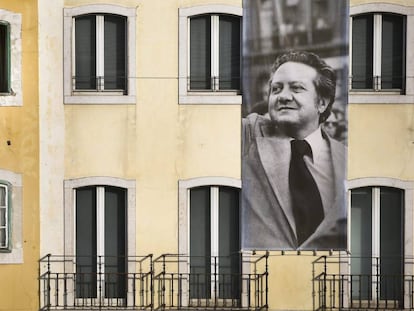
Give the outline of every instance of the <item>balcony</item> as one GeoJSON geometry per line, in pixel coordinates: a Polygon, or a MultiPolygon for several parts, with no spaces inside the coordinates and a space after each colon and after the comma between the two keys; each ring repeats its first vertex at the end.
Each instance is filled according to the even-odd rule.
{"type": "Polygon", "coordinates": [[[393,310],[414,309],[414,281],[413,266],[414,262],[412,258],[402,258],[398,256],[388,257],[354,257],[346,255],[342,257],[336,257],[322,256],[313,262],[313,310],[393,310]]]}
{"type": "Polygon", "coordinates": [[[238,254],[231,257],[215,257],[193,258],[178,255],[164,254],[154,259],[152,255],[122,258],[105,256],[88,257],[47,255],[39,260],[40,310],[179,310],[183,309],[188,310],[208,309],[221,310],[260,310],[268,308],[268,253],[261,255],[244,255],[238,254]]]}

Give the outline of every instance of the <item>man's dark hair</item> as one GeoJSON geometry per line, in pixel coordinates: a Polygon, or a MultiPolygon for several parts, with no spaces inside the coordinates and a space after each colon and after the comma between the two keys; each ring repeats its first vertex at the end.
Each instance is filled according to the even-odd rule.
{"type": "Polygon", "coordinates": [[[288,62],[293,62],[302,63],[312,67],[318,72],[318,78],[314,81],[315,87],[319,97],[329,100],[326,110],[320,115],[319,123],[323,123],[329,116],[335,99],[336,83],[336,74],[332,67],[331,67],[317,55],[313,53],[304,51],[290,51],[277,57],[277,58],[273,64],[270,77],[269,85],[274,74],[281,65],[288,62]]]}

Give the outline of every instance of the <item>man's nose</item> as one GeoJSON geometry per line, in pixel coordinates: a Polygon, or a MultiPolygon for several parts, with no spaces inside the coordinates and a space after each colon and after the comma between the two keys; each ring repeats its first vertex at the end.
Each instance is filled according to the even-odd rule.
{"type": "Polygon", "coordinates": [[[293,99],[292,92],[287,88],[283,88],[281,92],[278,95],[278,100],[283,102],[290,101],[293,99]]]}

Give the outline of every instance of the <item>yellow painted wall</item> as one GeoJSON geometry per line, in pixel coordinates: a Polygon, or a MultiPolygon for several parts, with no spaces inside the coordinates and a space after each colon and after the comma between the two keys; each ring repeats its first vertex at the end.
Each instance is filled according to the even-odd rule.
{"type": "Polygon", "coordinates": [[[0,168],[22,174],[23,190],[23,243],[24,263],[11,265],[5,264],[0,264],[0,291],[1,295],[0,304],[0,310],[4,311],[21,310],[38,310],[38,279],[39,239],[39,170],[38,107],[38,88],[37,17],[37,0],[21,0],[17,1],[5,0],[0,0],[0,8],[21,14],[22,18],[22,75],[23,107],[0,107],[0,168]],[[7,145],[7,139],[11,144],[7,145]]]}
{"type": "MultiPolygon", "coordinates": [[[[127,6],[137,6],[137,35],[136,40],[137,60],[137,105],[65,105],[65,179],[89,176],[113,176],[137,180],[136,202],[137,210],[137,253],[142,254],[178,253],[178,180],[195,177],[210,176],[223,176],[240,178],[240,106],[188,105],[178,105],[178,8],[191,5],[211,3],[211,1],[174,1],[154,0],[150,1],[118,1],[117,4],[127,6]],[[158,18],[153,18],[156,11],[158,18]]],[[[64,5],[71,6],[94,3],[112,3],[108,1],[74,1],[67,0],[64,5]]],[[[221,1],[220,3],[241,6],[241,0],[236,1],[221,1]]]]}
{"type": "MultiPolygon", "coordinates": [[[[240,178],[240,105],[178,105],[178,8],[192,5],[214,3],[209,0],[122,0],[116,4],[137,7],[136,67],[137,105],[64,105],[65,134],[64,139],[64,179],[91,176],[109,176],[133,179],[137,181],[136,190],[136,247],[138,255],[170,253],[178,253],[178,180],[206,176],[222,176],[240,178]]],[[[410,105],[365,105],[352,104],[349,108],[349,179],[374,176],[414,180],[414,165],[412,160],[414,133],[412,128],[414,112],[410,105]]],[[[303,253],[300,257],[292,252],[283,257],[279,252],[272,252],[270,258],[269,295],[270,309],[312,310],[312,261],[322,254],[303,253]]],[[[95,3],[113,3],[109,1],[65,0],[66,7],[95,3]]],[[[241,6],[242,0],[222,1],[213,2],[241,6]]],[[[397,1],[393,3],[412,5],[412,1],[397,1]]],[[[374,1],[355,1],[351,5],[374,1]]]]}
{"type": "MultiPolygon", "coordinates": [[[[178,8],[192,5],[213,3],[209,1],[178,1],[153,0],[149,1],[122,1],[118,4],[129,6],[137,4],[137,104],[128,106],[90,105],[65,105],[65,179],[89,176],[112,176],[136,179],[136,248],[138,254],[178,253],[178,180],[207,176],[241,177],[240,136],[240,105],[178,105],[178,8]]],[[[270,265],[269,292],[270,309],[312,309],[311,285],[312,271],[311,262],[318,257],[305,255],[301,257],[289,255],[281,258],[280,253],[271,253],[270,265]]],[[[92,3],[88,1],[65,1],[66,6],[72,6],[92,3]]],[[[241,6],[242,0],[213,2],[241,6]]]]}
{"type": "Polygon", "coordinates": [[[411,104],[352,104],[349,108],[349,161],[348,178],[353,179],[363,177],[388,177],[406,180],[414,180],[414,106],[411,104]]]}

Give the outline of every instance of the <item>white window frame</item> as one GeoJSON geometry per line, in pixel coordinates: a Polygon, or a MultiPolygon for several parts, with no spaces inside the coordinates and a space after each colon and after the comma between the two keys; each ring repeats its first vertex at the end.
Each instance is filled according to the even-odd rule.
{"type": "Polygon", "coordinates": [[[23,263],[22,226],[23,226],[22,221],[22,175],[6,170],[0,169],[0,183],[8,188],[8,194],[7,198],[9,203],[8,208],[9,209],[8,213],[9,217],[8,222],[8,232],[9,234],[8,239],[9,247],[0,249],[0,264],[18,264],[23,263]]]}
{"type": "MultiPolygon", "coordinates": [[[[228,177],[200,177],[198,178],[194,178],[182,180],[179,180],[178,184],[179,190],[179,222],[178,226],[179,230],[178,235],[179,241],[178,246],[179,250],[179,254],[184,255],[184,259],[179,261],[179,269],[180,273],[187,274],[190,272],[190,263],[189,259],[190,249],[190,192],[192,188],[201,187],[210,187],[211,203],[211,256],[218,256],[218,207],[219,187],[229,187],[241,189],[241,180],[228,177]]],[[[188,283],[184,282],[182,285],[182,303],[184,307],[189,305],[190,301],[188,294],[188,283]]],[[[247,306],[247,288],[245,288],[245,283],[243,281],[241,291],[241,302],[242,306],[247,306]]],[[[241,268],[241,272],[250,270],[250,265],[243,261],[243,265],[241,268]]],[[[212,297],[215,297],[213,291],[214,286],[212,286],[212,297]]],[[[211,263],[211,269],[214,269],[214,263],[211,263]]]]}
{"type": "MultiPolygon", "coordinates": [[[[72,90],[74,95],[83,95],[88,92],[92,95],[96,95],[96,92],[101,92],[105,91],[105,95],[123,95],[124,92],[128,90],[127,80],[125,83],[126,90],[106,90],[104,87],[105,82],[104,79],[104,56],[105,52],[104,47],[104,36],[105,32],[104,23],[104,14],[92,14],[95,18],[96,22],[96,27],[95,31],[96,37],[96,76],[100,78],[97,80],[96,89],[88,89],[82,90],[76,89],[75,84],[72,80],[72,90]]],[[[76,73],[76,61],[75,56],[76,47],[73,41],[72,48],[72,73],[76,73]]],[[[72,32],[73,31],[72,37],[75,38],[76,28],[76,16],[73,20],[72,32]]]]}
{"type": "MultiPolygon", "coordinates": [[[[376,91],[382,91],[382,68],[381,64],[382,56],[382,27],[383,13],[372,13],[373,19],[373,74],[374,84],[372,89],[369,90],[376,91]]],[[[351,33],[352,35],[352,26],[353,16],[351,16],[350,25],[351,33]]],[[[352,66],[349,66],[349,73],[352,78],[352,66]]],[[[352,54],[350,50],[350,61],[352,65],[352,54]]],[[[393,91],[392,89],[384,89],[384,91],[391,92],[393,91]]],[[[357,91],[360,89],[353,89],[351,84],[350,86],[352,91],[357,91]]],[[[398,95],[401,91],[393,89],[398,95]]],[[[352,48],[352,39],[350,45],[352,48]]]]}
{"type": "MultiPolygon", "coordinates": [[[[135,58],[136,50],[136,7],[132,8],[106,4],[94,4],[64,9],[64,104],[136,104],[136,62],[135,58]],[[127,95],[122,95],[118,92],[114,92],[84,91],[75,90],[72,77],[74,72],[75,65],[74,58],[74,21],[76,17],[84,14],[94,14],[99,16],[101,14],[113,14],[127,17],[127,37],[126,44],[127,56],[126,60],[127,66],[127,80],[126,84],[127,90],[127,95]]],[[[97,70],[103,67],[103,53],[97,53],[97,62],[102,63],[102,66],[97,66],[97,70]]],[[[103,40],[100,42],[103,44],[103,40]]]]}
{"type": "MultiPolygon", "coordinates": [[[[388,104],[392,103],[405,104],[411,104],[414,100],[414,50],[410,48],[411,42],[414,42],[414,6],[408,6],[386,3],[368,3],[352,6],[350,7],[349,30],[350,39],[349,42],[349,52],[350,64],[352,64],[352,17],[358,15],[369,13],[374,14],[395,13],[406,17],[406,42],[405,51],[406,55],[405,70],[405,93],[403,96],[398,90],[397,92],[386,90],[379,90],[375,92],[371,90],[367,91],[352,89],[351,82],[349,88],[350,92],[349,99],[350,104],[359,103],[357,104],[365,103],[370,104],[374,103],[379,104],[388,104]]],[[[349,76],[352,77],[351,66],[349,66],[349,76]]],[[[378,66],[376,66],[375,73],[378,73],[378,66]]],[[[374,24],[374,28],[378,26],[374,24]]],[[[382,49],[376,49],[380,51],[382,49]]],[[[378,60],[378,55],[376,57],[378,60]]]]}
{"type": "MultiPolygon", "coordinates": [[[[76,189],[81,187],[92,186],[98,187],[102,185],[107,186],[112,186],[126,189],[127,193],[127,217],[126,221],[127,231],[127,256],[136,256],[136,229],[136,181],[127,179],[111,177],[97,176],[95,177],[89,177],[66,180],[64,182],[64,231],[65,237],[64,250],[64,254],[68,256],[74,257],[76,253],[76,189]]],[[[70,273],[75,273],[75,265],[71,262],[67,261],[65,264],[65,269],[70,273]]],[[[127,269],[128,273],[135,273],[137,266],[132,262],[128,262],[127,269]]],[[[127,303],[133,303],[133,289],[128,287],[127,296],[127,303]]],[[[73,301],[74,297],[68,297],[69,301],[73,301]]],[[[132,283],[127,285],[131,287],[132,283]]],[[[73,291],[70,295],[74,295],[73,291]]]]}
{"type": "Polygon", "coordinates": [[[218,31],[218,27],[214,27],[214,23],[218,24],[218,14],[227,14],[242,17],[243,9],[240,7],[225,5],[201,5],[184,8],[179,8],[179,104],[232,104],[241,105],[242,101],[242,97],[239,91],[222,91],[218,90],[218,81],[214,81],[214,90],[196,91],[188,90],[188,80],[190,68],[189,65],[189,34],[190,20],[192,16],[207,14],[212,15],[212,76],[218,76],[218,53],[213,52],[213,48],[218,50],[218,34],[214,35],[213,30],[218,31]]]}
{"type": "Polygon", "coordinates": [[[0,205],[0,211],[4,210],[4,223],[2,226],[0,222],[0,230],[4,231],[4,245],[2,245],[2,241],[0,241],[0,251],[8,250],[9,248],[9,231],[10,227],[9,220],[9,212],[10,214],[9,207],[9,197],[8,192],[9,194],[9,188],[8,184],[4,183],[0,183],[0,189],[4,189],[4,205],[0,205]]]}
{"type": "MultiPolygon", "coordinates": [[[[92,186],[96,189],[96,252],[96,256],[101,258],[101,261],[105,256],[105,211],[105,190],[106,186],[96,185],[92,186]]],[[[99,262],[97,260],[97,270],[100,273],[97,275],[96,290],[97,295],[96,299],[92,299],[95,305],[100,300],[110,301],[112,298],[105,298],[105,265],[103,261],[99,262]]],[[[76,219],[76,190],[74,190],[74,199],[75,203],[74,210],[74,219],[76,219]]],[[[78,298],[76,299],[82,306],[85,302],[85,298],[78,298]]],[[[121,299],[117,298],[113,299],[114,303],[119,303],[121,299]]],[[[75,251],[76,249],[76,242],[77,238],[75,233],[74,246],[75,251]]],[[[76,223],[74,229],[76,233],[76,223]]],[[[123,189],[127,190],[122,187],[117,187],[123,189]]]]}
{"type": "Polygon", "coordinates": [[[0,106],[23,106],[22,85],[22,69],[21,65],[22,61],[22,17],[20,13],[15,13],[4,9],[0,9],[0,20],[8,23],[10,28],[10,78],[10,93],[0,93],[0,106]]]}
{"type": "MultiPolygon", "coordinates": [[[[413,253],[413,236],[414,232],[412,231],[414,211],[414,182],[401,180],[400,179],[381,177],[371,177],[367,178],[360,178],[347,181],[348,197],[348,219],[351,219],[351,193],[352,189],[366,187],[378,188],[383,187],[391,187],[403,190],[404,194],[403,203],[404,201],[404,237],[403,246],[405,255],[410,257],[413,253]]],[[[351,258],[346,254],[340,253],[345,259],[341,261],[340,268],[340,274],[350,275],[351,271],[351,258]]],[[[348,287],[345,287],[344,296],[344,307],[346,308],[351,301],[350,292],[350,282],[348,287]]],[[[409,299],[410,291],[406,283],[404,286],[404,308],[409,308],[409,299]]],[[[414,271],[412,264],[405,262],[404,265],[404,273],[411,276],[414,271]]],[[[348,249],[350,249],[351,224],[348,221],[348,232],[349,236],[348,241],[348,249]]],[[[373,199],[378,201],[373,203],[379,206],[379,194],[374,191],[373,194],[373,199]]],[[[379,213],[375,213],[378,215],[373,215],[373,219],[379,223],[379,213]]],[[[373,222],[373,230],[378,230],[379,226],[376,226],[373,222]]],[[[379,246],[375,247],[375,249],[379,255],[379,246]]]]}

